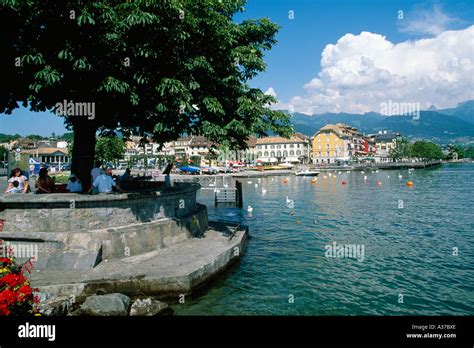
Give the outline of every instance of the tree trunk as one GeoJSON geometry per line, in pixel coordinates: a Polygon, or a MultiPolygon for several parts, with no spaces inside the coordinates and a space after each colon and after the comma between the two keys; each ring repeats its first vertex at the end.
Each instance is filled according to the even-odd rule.
{"type": "Polygon", "coordinates": [[[82,119],[73,121],[74,140],[72,154],[72,158],[71,173],[73,173],[81,180],[84,192],[88,191],[91,185],[91,177],[90,173],[94,163],[96,137],[97,125],[93,121],[86,119],[82,119]]]}

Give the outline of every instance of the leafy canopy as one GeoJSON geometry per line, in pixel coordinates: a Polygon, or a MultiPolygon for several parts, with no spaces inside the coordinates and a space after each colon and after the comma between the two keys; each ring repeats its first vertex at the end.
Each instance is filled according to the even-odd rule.
{"type": "Polygon", "coordinates": [[[85,122],[105,133],[117,130],[125,134],[148,134],[161,143],[177,138],[181,134],[202,134],[212,141],[240,147],[251,134],[264,135],[270,132],[289,137],[291,130],[288,114],[270,109],[268,104],[276,100],[258,89],[249,87],[248,81],[266,68],[262,55],[276,43],[277,25],[265,18],[235,23],[233,15],[244,10],[245,0],[151,0],[117,1],[101,0],[81,1],[64,0],[60,1],[0,0],[0,61],[6,90],[0,93],[0,113],[11,113],[21,102],[33,111],[53,110],[58,102],[66,101],[95,103],[95,120],[87,120],[78,116],[64,116],[67,124],[73,126],[77,122],[85,122]]]}

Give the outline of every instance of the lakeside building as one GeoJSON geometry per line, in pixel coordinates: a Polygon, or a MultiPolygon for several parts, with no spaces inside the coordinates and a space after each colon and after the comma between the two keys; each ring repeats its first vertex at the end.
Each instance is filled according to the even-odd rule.
{"type": "Polygon", "coordinates": [[[394,132],[380,131],[376,134],[368,135],[369,139],[373,142],[375,147],[377,156],[375,158],[376,162],[387,162],[391,161],[390,157],[390,151],[396,147],[397,142],[401,137],[400,133],[394,132]]]}
{"type": "Polygon", "coordinates": [[[327,124],[312,136],[312,160],[313,164],[322,164],[347,163],[352,160],[362,160],[374,158],[377,152],[375,141],[371,138],[362,134],[357,128],[340,123],[335,124],[327,124]]]}
{"type": "Polygon", "coordinates": [[[256,143],[257,161],[269,163],[308,163],[310,151],[309,141],[307,137],[299,133],[295,133],[290,139],[276,136],[261,138],[257,139],[256,143]]]}

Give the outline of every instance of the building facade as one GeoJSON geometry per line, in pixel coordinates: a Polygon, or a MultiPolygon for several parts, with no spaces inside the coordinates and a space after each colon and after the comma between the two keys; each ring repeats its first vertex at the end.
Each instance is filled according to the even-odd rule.
{"type": "Polygon", "coordinates": [[[271,137],[259,138],[256,142],[257,161],[269,163],[308,163],[310,151],[308,138],[300,134],[295,134],[289,139],[281,137],[271,137]]]}

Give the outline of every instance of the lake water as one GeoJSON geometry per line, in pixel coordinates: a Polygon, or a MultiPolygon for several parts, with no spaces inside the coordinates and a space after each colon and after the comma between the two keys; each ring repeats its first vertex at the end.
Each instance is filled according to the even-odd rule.
{"type": "Polygon", "coordinates": [[[474,164],[455,165],[444,165],[435,169],[417,170],[410,174],[405,170],[397,170],[362,173],[352,172],[330,177],[319,176],[316,184],[310,184],[311,178],[288,176],[288,183],[282,183],[282,177],[264,178],[259,182],[255,178],[243,179],[244,205],[251,205],[254,209],[251,215],[244,209],[213,208],[213,192],[200,190],[199,202],[208,205],[210,219],[241,221],[249,226],[250,236],[244,255],[239,265],[213,283],[209,288],[193,298],[187,298],[185,304],[172,306],[178,315],[474,315],[474,164]],[[342,258],[326,257],[326,245],[357,245],[365,258],[342,258]],[[294,201],[294,209],[288,208],[285,196],[294,201]],[[406,180],[414,181],[414,187],[407,187],[406,180]],[[347,181],[347,185],[341,185],[342,180],[347,181]],[[263,196],[262,188],[268,191],[263,196]]]}

